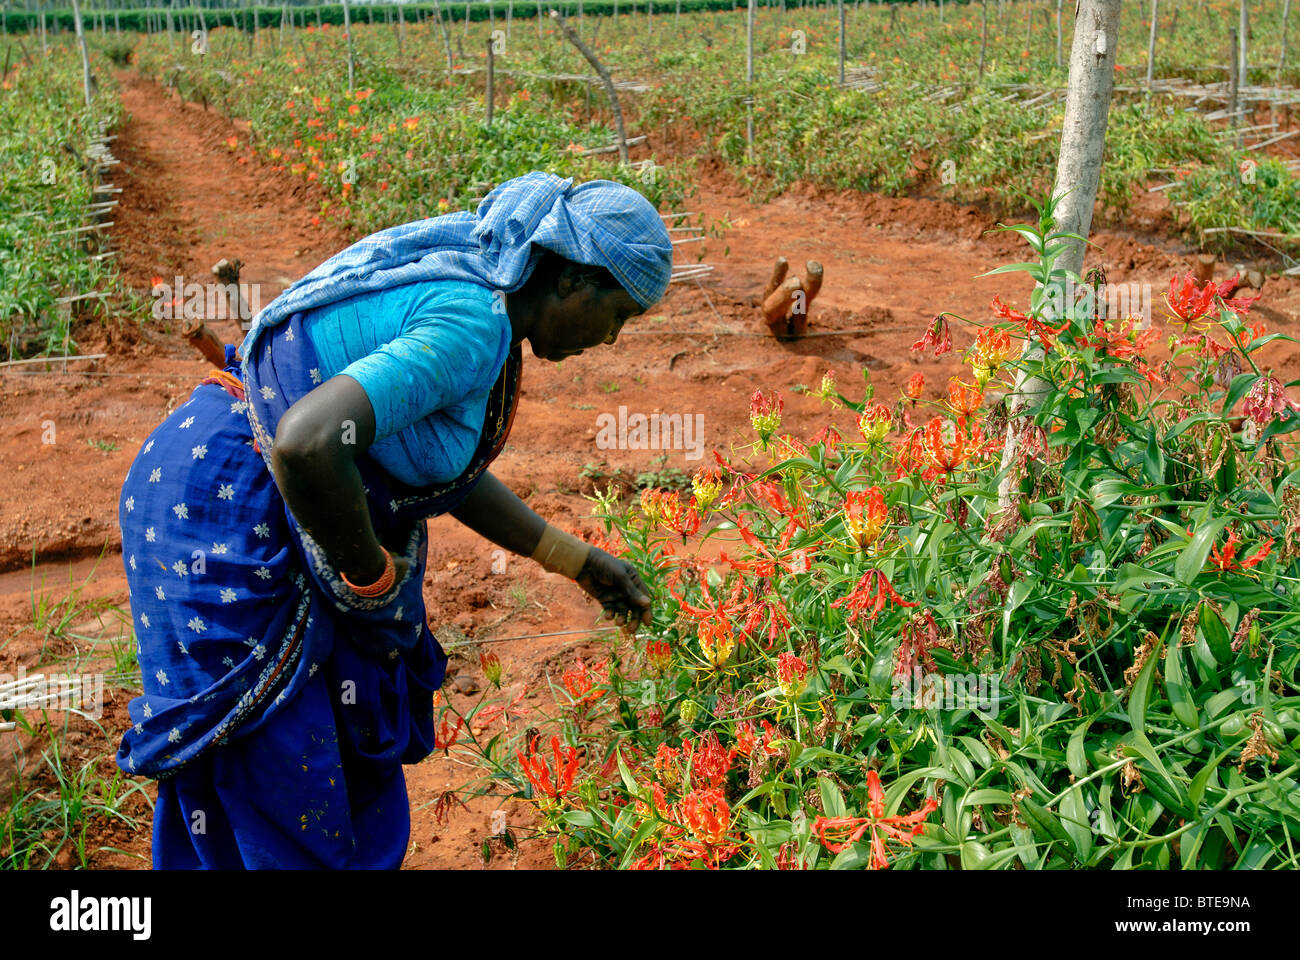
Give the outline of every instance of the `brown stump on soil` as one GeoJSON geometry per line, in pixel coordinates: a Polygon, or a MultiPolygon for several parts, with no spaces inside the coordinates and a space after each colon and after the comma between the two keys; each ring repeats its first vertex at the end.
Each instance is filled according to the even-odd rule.
{"type": "Polygon", "coordinates": [[[808,308],[821,289],[824,273],[823,267],[818,261],[808,261],[805,266],[805,279],[795,275],[787,276],[788,262],[785,257],[779,257],[775,263],[762,300],[763,317],[770,333],[779,339],[795,339],[807,335],[808,323],[808,308]]]}
{"type": "Polygon", "coordinates": [[[1218,258],[1212,254],[1199,254],[1193,262],[1193,270],[1197,283],[1203,286],[1213,279],[1214,269],[1218,258]]]}

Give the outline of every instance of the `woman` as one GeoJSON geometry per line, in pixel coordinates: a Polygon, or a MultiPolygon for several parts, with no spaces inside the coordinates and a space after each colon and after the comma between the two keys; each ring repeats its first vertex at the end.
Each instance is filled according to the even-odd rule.
{"type": "Polygon", "coordinates": [[[492,542],[572,578],[621,623],[650,622],[649,596],[632,566],[549,525],[486,470],[509,436],[518,395],[524,338],[537,358],[555,361],[616,338],[623,323],[663,297],[671,270],[670,237],[653,206],[631,188],[602,179],[582,184],[535,171],[494,188],[473,214],[461,212],[395,227],[367,237],[315,268],[260,312],[240,348],[149,436],[124,481],[119,514],[143,684],[117,757],[124,771],[159,778],[152,853],[155,868],[397,868],[408,846],[409,810],[401,764],[419,762],[434,749],[432,696],[441,684],[447,659],[427,625],[422,593],[426,552],[425,518],[448,512],[492,542]]]}

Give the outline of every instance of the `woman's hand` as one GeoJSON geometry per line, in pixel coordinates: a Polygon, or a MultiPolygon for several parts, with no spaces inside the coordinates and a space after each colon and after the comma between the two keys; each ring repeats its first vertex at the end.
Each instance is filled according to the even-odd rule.
{"type": "Polygon", "coordinates": [[[575,581],[586,592],[600,602],[605,612],[612,615],[616,623],[634,633],[639,625],[649,626],[653,620],[650,597],[635,566],[593,546],[581,572],[575,581]]]}

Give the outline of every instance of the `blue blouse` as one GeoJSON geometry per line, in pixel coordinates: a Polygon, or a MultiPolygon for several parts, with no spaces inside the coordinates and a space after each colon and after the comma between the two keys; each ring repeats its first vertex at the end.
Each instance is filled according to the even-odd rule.
{"type": "Polygon", "coordinates": [[[480,438],[488,397],[509,352],[512,329],[504,307],[487,286],[459,279],[408,283],[358,295],[304,312],[303,325],[321,364],[322,380],[344,373],[362,385],[374,409],[377,430],[369,454],[397,480],[415,487],[454,480],[466,468],[480,438]]]}

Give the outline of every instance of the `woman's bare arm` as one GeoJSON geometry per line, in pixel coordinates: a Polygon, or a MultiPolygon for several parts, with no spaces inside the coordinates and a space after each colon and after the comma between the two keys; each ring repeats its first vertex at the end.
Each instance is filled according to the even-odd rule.
{"type": "Polygon", "coordinates": [[[292,405],[279,422],[272,451],[273,474],[291,512],[306,532],[322,547],[334,566],[358,584],[370,584],[382,576],[387,559],[373,529],[356,460],[374,440],[375,420],[372,406],[361,384],[347,375],[338,375],[329,379],[292,405]]]}
{"type": "Polygon", "coordinates": [[[529,557],[536,548],[547,522],[528,506],[501,481],[487,470],[471,492],[461,504],[450,512],[452,516],[488,540],[518,555],[529,557]]]}

